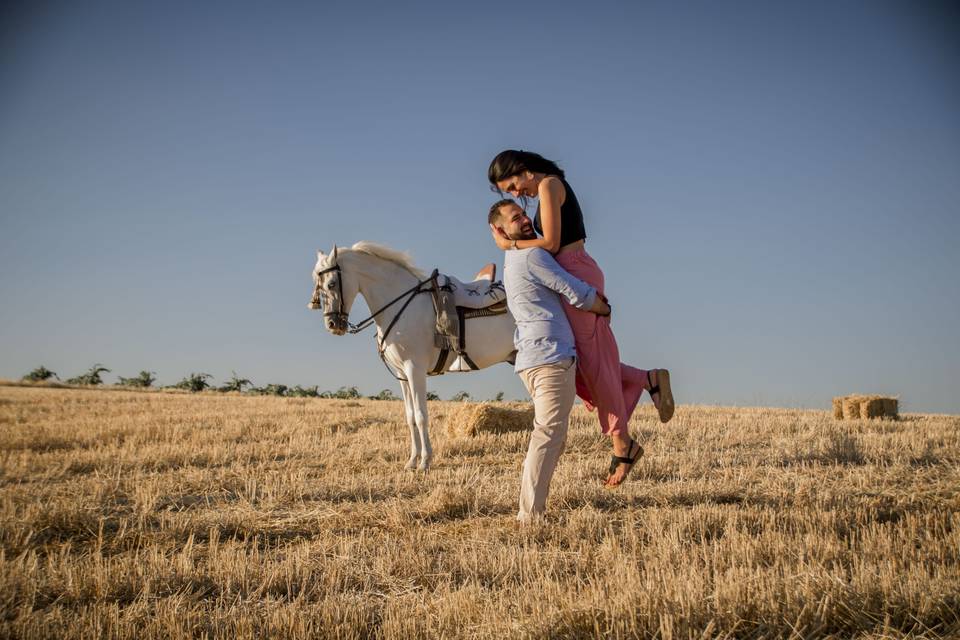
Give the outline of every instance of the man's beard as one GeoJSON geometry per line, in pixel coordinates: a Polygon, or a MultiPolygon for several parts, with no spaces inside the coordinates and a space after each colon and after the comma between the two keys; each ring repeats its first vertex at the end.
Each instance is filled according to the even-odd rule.
{"type": "Polygon", "coordinates": [[[525,240],[536,239],[537,235],[532,226],[528,228],[528,231],[524,231],[522,228],[518,233],[508,235],[511,240],[525,240]]]}

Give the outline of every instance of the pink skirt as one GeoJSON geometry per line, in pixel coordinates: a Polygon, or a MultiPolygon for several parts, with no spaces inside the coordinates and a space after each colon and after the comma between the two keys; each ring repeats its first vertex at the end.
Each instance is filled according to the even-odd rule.
{"type": "MultiPolygon", "coordinates": [[[[564,299],[564,309],[574,334],[577,356],[576,391],[589,410],[596,409],[602,432],[607,435],[628,433],[628,422],[644,390],[649,388],[647,371],[635,368],[620,362],[618,346],[610,325],[610,319],[570,306],[564,299]]],[[[600,293],[604,293],[604,275],[597,264],[585,249],[564,251],[556,256],[558,263],[569,273],[593,286],[600,293]]]]}

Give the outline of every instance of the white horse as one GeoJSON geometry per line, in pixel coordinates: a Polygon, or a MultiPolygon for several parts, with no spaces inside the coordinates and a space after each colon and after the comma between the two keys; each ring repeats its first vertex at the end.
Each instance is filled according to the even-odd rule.
{"type": "MultiPolygon", "coordinates": [[[[377,327],[377,345],[382,359],[400,383],[411,443],[410,456],[405,468],[427,471],[432,459],[427,402],[426,377],[438,360],[441,351],[435,344],[436,311],[428,289],[430,277],[414,265],[407,254],[371,242],[358,242],[348,249],[334,246],[329,255],[319,251],[313,273],[314,293],[310,308],[324,307],[325,327],[335,335],[358,332],[372,321],[377,327]],[[350,310],[358,294],[363,296],[374,316],[356,325],[347,322],[350,310]]],[[[515,322],[511,313],[467,320],[466,345],[470,358],[477,368],[484,368],[510,359],[514,351],[513,338],[515,322]]],[[[459,370],[450,365],[445,370],[459,370]]]]}

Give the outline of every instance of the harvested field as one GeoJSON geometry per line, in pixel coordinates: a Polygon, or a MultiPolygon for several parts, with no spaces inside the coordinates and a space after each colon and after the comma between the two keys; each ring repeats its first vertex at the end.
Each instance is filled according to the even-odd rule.
{"type": "MultiPolygon", "coordinates": [[[[358,638],[749,637],[957,637],[960,626],[960,417],[902,414],[899,421],[833,420],[833,412],[680,406],[672,423],[661,426],[648,402],[633,421],[648,452],[620,491],[605,491],[599,483],[609,455],[592,415],[576,407],[568,445],[554,481],[548,524],[518,529],[513,520],[527,432],[480,433],[470,438],[450,437],[434,422],[435,465],[427,477],[401,470],[409,451],[400,402],[353,401],[0,386],[0,638],[324,637],[358,638]]],[[[431,415],[451,413],[458,406],[431,402],[431,415]]]]}

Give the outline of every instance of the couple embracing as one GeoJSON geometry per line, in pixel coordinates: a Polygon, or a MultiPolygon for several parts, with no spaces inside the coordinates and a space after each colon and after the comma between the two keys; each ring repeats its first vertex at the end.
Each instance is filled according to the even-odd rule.
{"type": "Polygon", "coordinates": [[[497,192],[509,194],[525,205],[528,198],[538,197],[539,206],[532,221],[516,200],[502,199],[490,208],[488,220],[496,244],[505,251],[503,279],[510,309],[516,321],[515,345],[518,350],[515,367],[533,400],[535,409],[534,428],[522,470],[519,520],[525,522],[543,515],[551,479],[565,445],[570,414],[576,394],[590,410],[596,410],[602,433],[611,438],[613,454],[604,486],[620,486],[644,452],[640,443],[629,437],[628,422],[644,390],[648,391],[663,423],[669,421],[675,411],[668,370],[664,369],[641,370],[620,362],[618,347],[610,325],[610,307],[604,293],[604,274],[584,248],[586,236],[583,212],[563,171],[553,162],[535,153],[508,149],[495,156],[488,169],[488,179],[497,192]]]}

